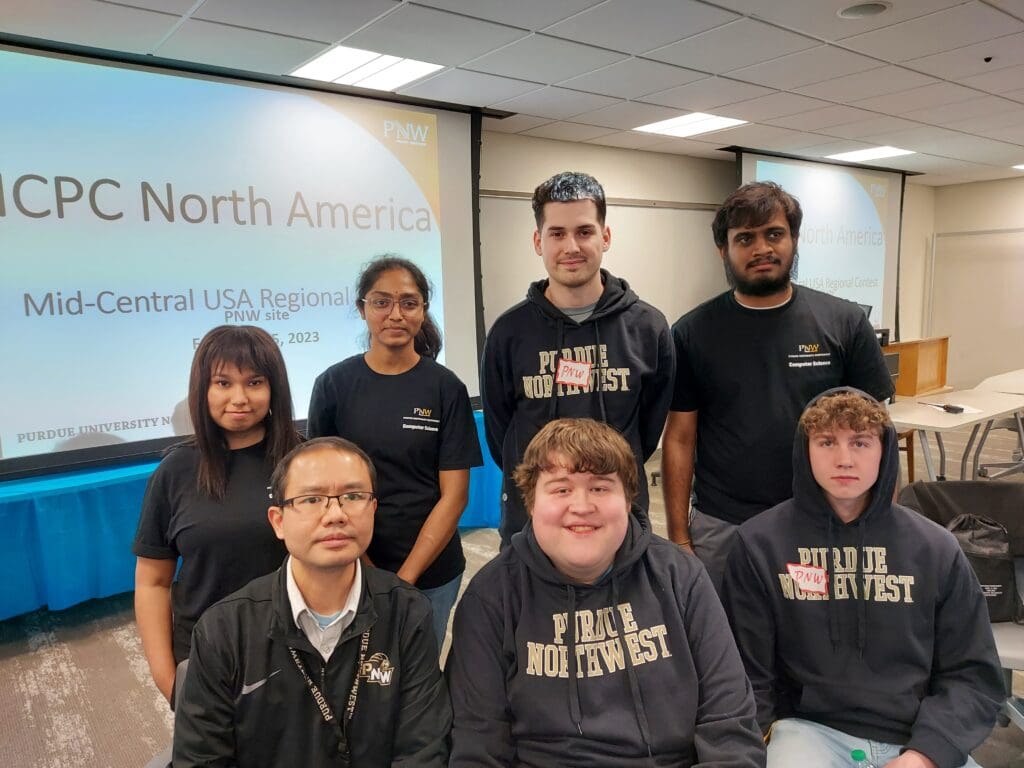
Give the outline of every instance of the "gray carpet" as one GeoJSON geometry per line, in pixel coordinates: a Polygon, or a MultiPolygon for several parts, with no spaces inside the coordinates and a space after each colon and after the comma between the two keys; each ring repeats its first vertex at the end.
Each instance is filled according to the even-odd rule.
{"type": "MultiPolygon", "coordinates": [[[[0,622],[0,768],[141,768],[171,740],[172,718],[166,703],[152,684],[134,625],[131,593],[83,604],[58,613],[42,610],[0,622]]],[[[1014,727],[997,728],[973,756],[983,768],[1021,768],[1024,764],[1024,732],[1014,727]]],[[[463,539],[468,563],[466,581],[497,552],[498,537],[493,529],[483,529],[467,533],[463,539]]],[[[992,436],[984,457],[990,461],[1003,459],[1013,447],[1008,433],[992,436]]],[[[653,492],[651,515],[656,530],[664,535],[664,508],[659,493],[653,492]]],[[[951,460],[959,461],[967,435],[952,435],[946,440],[951,460]]],[[[1024,693],[1024,679],[1018,674],[1014,683],[1018,693],[1024,693]]],[[[649,470],[657,469],[657,457],[649,465],[649,470]]],[[[918,467],[924,469],[918,449],[918,467]]]]}

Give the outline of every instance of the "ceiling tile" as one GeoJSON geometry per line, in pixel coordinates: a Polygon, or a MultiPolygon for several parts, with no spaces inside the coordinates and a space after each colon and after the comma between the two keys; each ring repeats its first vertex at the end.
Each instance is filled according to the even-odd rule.
{"type": "Polygon", "coordinates": [[[742,119],[752,122],[764,121],[771,118],[787,116],[820,108],[831,106],[828,102],[795,94],[782,92],[774,92],[763,96],[726,105],[716,108],[722,116],[742,119]]]}
{"type": "Polygon", "coordinates": [[[608,66],[559,83],[564,86],[585,91],[623,98],[635,98],[653,92],[673,87],[707,77],[704,73],[638,58],[630,58],[608,66]]]}
{"type": "Polygon", "coordinates": [[[5,33],[133,53],[151,53],[160,40],[180,21],[178,16],[87,0],[4,0],[0,21],[0,26],[5,33]]]}
{"type": "Polygon", "coordinates": [[[555,2],[548,0],[516,0],[512,2],[505,0],[416,0],[417,3],[530,30],[539,30],[588,8],[599,4],[604,0],[559,0],[555,2]]]}
{"type": "Polygon", "coordinates": [[[823,158],[831,155],[865,149],[876,146],[855,140],[848,140],[842,139],[833,141],[826,141],[820,144],[806,146],[796,153],[803,157],[812,158],[823,158]]]}
{"type": "Polygon", "coordinates": [[[600,109],[580,114],[575,117],[574,121],[613,128],[629,130],[644,125],[680,116],[679,110],[637,102],[623,101],[600,109]]]}
{"type": "Polygon", "coordinates": [[[873,96],[925,86],[937,82],[934,78],[914,72],[894,65],[876,69],[836,78],[796,89],[801,94],[838,102],[848,102],[873,96]]]}
{"type": "Polygon", "coordinates": [[[1000,69],[1018,64],[1024,63],[1024,33],[1016,33],[920,58],[910,60],[904,63],[907,67],[946,79],[955,80],[1000,69]],[[984,62],[985,57],[993,57],[991,62],[984,62]]]}
{"type": "Polygon", "coordinates": [[[1024,0],[988,0],[989,4],[996,6],[1019,19],[1024,20],[1024,0]]]}
{"type": "Polygon", "coordinates": [[[649,0],[639,3],[634,0],[608,0],[608,1],[545,29],[545,33],[572,40],[635,54],[647,51],[711,29],[736,19],[738,15],[692,0],[649,0]]]}
{"type": "Polygon", "coordinates": [[[988,129],[980,132],[986,137],[1021,146],[1020,152],[1021,162],[1014,162],[1013,165],[1024,163],[1024,122],[999,128],[988,129]]]}
{"type": "Polygon", "coordinates": [[[650,94],[641,98],[645,102],[682,109],[696,111],[704,111],[723,105],[767,95],[772,93],[771,89],[726,78],[711,77],[678,87],[650,94]]]}
{"type": "Polygon", "coordinates": [[[482,129],[486,131],[493,131],[505,133],[518,133],[522,131],[552,122],[549,118],[538,117],[519,113],[501,119],[485,117],[482,122],[482,129]]]}
{"type": "Polygon", "coordinates": [[[815,40],[753,20],[744,18],[650,52],[647,57],[677,65],[718,74],[758,63],[801,50],[814,47],[818,44],[815,40]]]}
{"type": "Polygon", "coordinates": [[[912,110],[902,114],[906,119],[929,124],[950,127],[961,121],[984,120],[1021,110],[1021,106],[1010,100],[995,96],[984,96],[975,99],[918,110],[912,110]]]}
{"type": "Polygon", "coordinates": [[[1024,81],[1024,64],[962,79],[961,82],[974,88],[993,93],[1002,94],[1017,90],[1024,81]]]}
{"type": "Polygon", "coordinates": [[[1012,91],[1001,94],[1004,98],[1012,99],[1020,103],[1024,103],[1024,89],[1020,89],[1018,90],[1012,91]]]}
{"type": "Polygon", "coordinates": [[[918,88],[868,98],[853,102],[857,107],[890,114],[901,114],[905,111],[920,109],[975,99],[984,94],[969,88],[949,82],[942,82],[918,88]]]}
{"type": "Polygon", "coordinates": [[[546,87],[527,94],[493,104],[494,108],[557,119],[566,119],[572,116],[611,105],[617,101],[613,98],[555,87],[546,87]]]}
{"type": "Polygon", "coordinates": [[[630,149],[646,149],[665,142],[665,137],[661,135],[632,131],[622,131],[591,139],[587,143],[630,149]]]}
{"type": "MultiPolygon", "coordinates": [[[[196,5],[195,0],[127,0],[119,5],[121,5],[174,14],[183,15],[196,5]]],[[[11,3],[5,3],[5,15],[6,13],[6,8],[11,3]]],[[[37,5],[42,5],[42,3],[37,3],[37,5]]]]}
{"type": "Polygon", "coordinates": [[[676,154],[725,160],[735,160],[735,154],[731,152],[724,152],[716,145],[685,138],[677,138],[673,137],[650,147],[648,151],[671,154],[676,154]]]}
{"type": "Polygon", "coordinates": [[[467,67],[474,70],[531,81],[550,83],[558,82],[625,59],[625,55],[542,35],[534,34],[475,60],[467,67]]]}
{"type": "Polygon", "coordinates": [[[822,45],[749,67],[730,71],[730,76],[747,81],[785,90],[884,66],[884,62],[832,46],[822,45]]]}
{"type": "Polygon", "coordinates": [[[764,121],[774,125],[798,130],[815,131],[836,125],[874,118],[876,114],[855,108],[842,105],[832,105],[830,106],[779,118],[774,118],[764,121]]]}
{"type": "Polygon", "coordinates": [[[838,16],[838,12],[852,4],[852,0],[813,0],[809,3],[798,0],[774,0],[770,3],[763,0],[718,0],[717,4],[733,10],[782,25],[825,40],[837,40],[896,23],[959,4],[964,0],[900,0],[884,13],[876,16],[859,19],[845,19],[838,16]]]}
{"type": "Polygon", "coordinates": [[[398,89],[400,94],[452,103],[476,106],[486,106],[545,87],[539,84],[457,69],[451,69],[408,87],[398,89]]]}
{"type": "Polygon", "coordinates": [[[307,0],[297,3],[282,3],[277,0],[205,0],[192,17],[196,18],[281,34],[328,42],[335,42],[398,6],[396,0],[307,0]]]}
{"type": "Polygon", "coordinates": [[[403,5],[400,9],[343,40],[346,46],[369,50],[443,65],[457,65],[521,38],[528,33],[518,29],[460,15],[412,5],[403,5]]]}
{"type": "Polygon", "coordinates": [[[1024,31],[1024,23],[1009,16],[1005,13],[981,2],[974,1],[915,19],[844,39],[843,44],[855,50],[893,62],[901,62],[926,56],[950,49],[969,45],[1015,32],[1024,31]]]}
{"type": "Polygon", "coordinates": [[[721,146],[730,145],[742,146],[755,149],[782,151],[790,146],[786,141],[793,141],[797,135],[803,136],[799,132],[768,125],[756,124],[747,124],[710,133],[689,137],[697,141],[717,144],[721,146]]]}
{"type": "Polygon", "coordinates": [[[1008,127],[1024,126],[1024,105],[1006,100],[1000,100],[1009,105],[1008,109],[998,112],[991,112],[983,116],[979,115],[961,116],[961,119],[952,121],[944,127],[968,133],[978,133],[988,136],[990,131],[1008,127]]]}
{"type": "Polygon", "coordinates": [[[589,125],[585,125],[568,122],[555,122],[550,124],[520,132],[524,135],[566,141],[575,141],[580,142],[613,132],[608,128],[589,125]]]}
{"type": "Polygon", "coordinates": [[[156,53],[160,56],[225,67],[272,74],[286,74],[324,49],[324,44],[209,22],[197,20],[186,20],[160,47],[156,53]]]}
{"type": "Polygon", "coordinates": [[[859,139],[885,132],[892,132],[920,127],[918,123],[891,116],[875,116],[875,117],[821,129],[823,133],[840,138],[859,139]]]}

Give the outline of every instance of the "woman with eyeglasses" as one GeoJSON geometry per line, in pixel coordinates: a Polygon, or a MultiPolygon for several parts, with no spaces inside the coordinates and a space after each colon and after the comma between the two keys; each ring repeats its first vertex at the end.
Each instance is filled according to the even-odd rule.
{"type": "Polygon", "coordinates": [[[278,345],[267,332],[254,326],[224,326],[214,328],[202,338],[193,357],[187,402],[195,436],[168,451],[148,483],[133,548],[137,557],[135,603],[137,625],[153,678],[160,692],[171,701],[177,664],[189,657],[192,627],[207,607],[253,580],[280,567],[286,553],[267,520],[269,478],[277,462],[302,440],[293,425],[292,401],[285,365],[278,345]]]}
{"type": "Polygon", "coordinates": [[[308,437],[336,435],[356,443],[371,456],[378,474],[378,501],[373,538],[365,556],[373,565],[393,572],[428,596],[433,607],[435,636],[440,650],[466,565],[456,526],[468,500],[469,469],[483,463],[467,389],[457,376],[434,360],[441,349],[441,335],[429,312],[431,286],[420,268],[409,260],[387,254],[366,266],[357,280],[358,311],[367,325],[369,349],[332,366],[317,378],[310,398],[308,437]]]}

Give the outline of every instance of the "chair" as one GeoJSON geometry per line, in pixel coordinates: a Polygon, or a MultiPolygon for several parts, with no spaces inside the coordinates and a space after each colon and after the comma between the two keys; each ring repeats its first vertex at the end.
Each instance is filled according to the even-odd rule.
{"type": "MultiPolygon", "coordinates": [[[[1009,534],[1011,550],[1015,556],[1015,577],[1019,593],[1024,594],[1024,483],[996,483],[984,481],[945,481],[941,482],[918,482],[904,488],[899,495],[899,503],[912,509],[945,527],[958,513],[971,512],[993,519],[1006,527],[1009,534]]],[[[991,625],[1005,681],[1007,697],[999,717],[999,725],[1012,723],[1024,731],[1024,699],[1012,694],[1012,674],[1014,670],[1024,672],[1024,626],[1009,622],[999,622],[991,625]]]]}
{"type": "MultiPolygon", "coordinates": [[[[1012,416],[995,421],[988,425],[981,435],[976,455],[980,455],[982,447],[985,443],[991,429],[1006,429],[1014,432],[1018,440],[1017,450],[1011,455],[1011,462],[991,462],[978,466],[975,462],[975,475],[996,480],[1011,475],[1024,472],[1024,424],[1020,411],[1012,416]],[[993,473],[993,469],[1002,470],[993,473]]],[[[1021,386],[1005,383],[1006,376],[1012,376],[1020,372],[1013,372],[987,378],[978,384],[975,389],[1000,392],[1019,392],[1021,386]],[[1001,379],[1004,383],[1000,384],[1001,379]]]]}
{"type": "Polygon", "coordinates": [[[915,431],[913,429],[898,433],[897,437],[898,441],[903,441],[903,444],[899,446],[898,450],[907,453],[907,471],[908,469],[907,483],[914,483],[914,437],[915,431]]]}

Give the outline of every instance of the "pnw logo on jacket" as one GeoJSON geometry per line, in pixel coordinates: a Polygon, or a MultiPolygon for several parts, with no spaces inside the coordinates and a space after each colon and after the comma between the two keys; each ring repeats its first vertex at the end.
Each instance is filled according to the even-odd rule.
{"type": "Polygon", "coordinates": [[[579,610],[574,613],[575,627],[569,628],[569,615],[565,612],[552,615],[553,635],[551,643],[527,641],[527,675],[554,678],[569,678],[569,652],[566,635],[570,630],[575,632],[574,654],[576,658],[575,666],[577,678],[597,677],[623,670],[627,663],[634,667],[673,656],[668,647],[666,626],[662,624],[641,629],[634,618],[631,603],[626,602],[613,607],[607,607],[596,610],[579,610]]]}
{"type": "Polygon", "coordinates": [[[378,651],[371,656],[361,665],[359,672],[359,678],[366,680],[367,683],[380,685],[385,687],[391,684],[395,669],[386,654],[378,651]]]}
{"type": "Polygon", "coordinates": [[[598,391],[607,392],[628,392],[631,372],[628,367],[614,367],[609,364],[607,344],[593,344],[568,348],[538,351],[538,374],[522,376],[524,396],[529,399],[548,399],[552,397],[574,396],[598,391]]]}
{"type": "Polygon", "coordinates": [[[865,601],[882,603],[893,602],[913,603],[914,575],[889,573],[886,547],[866,546],[861,549],[860,579],[857,578],[857,565],[858,547],[834,547],[829,558],[828,547],[797,547],[799,562],[788,564],[787,572],[778,574],[783,597],[788,600],[808,601],[861,599],[865,601]]]}

